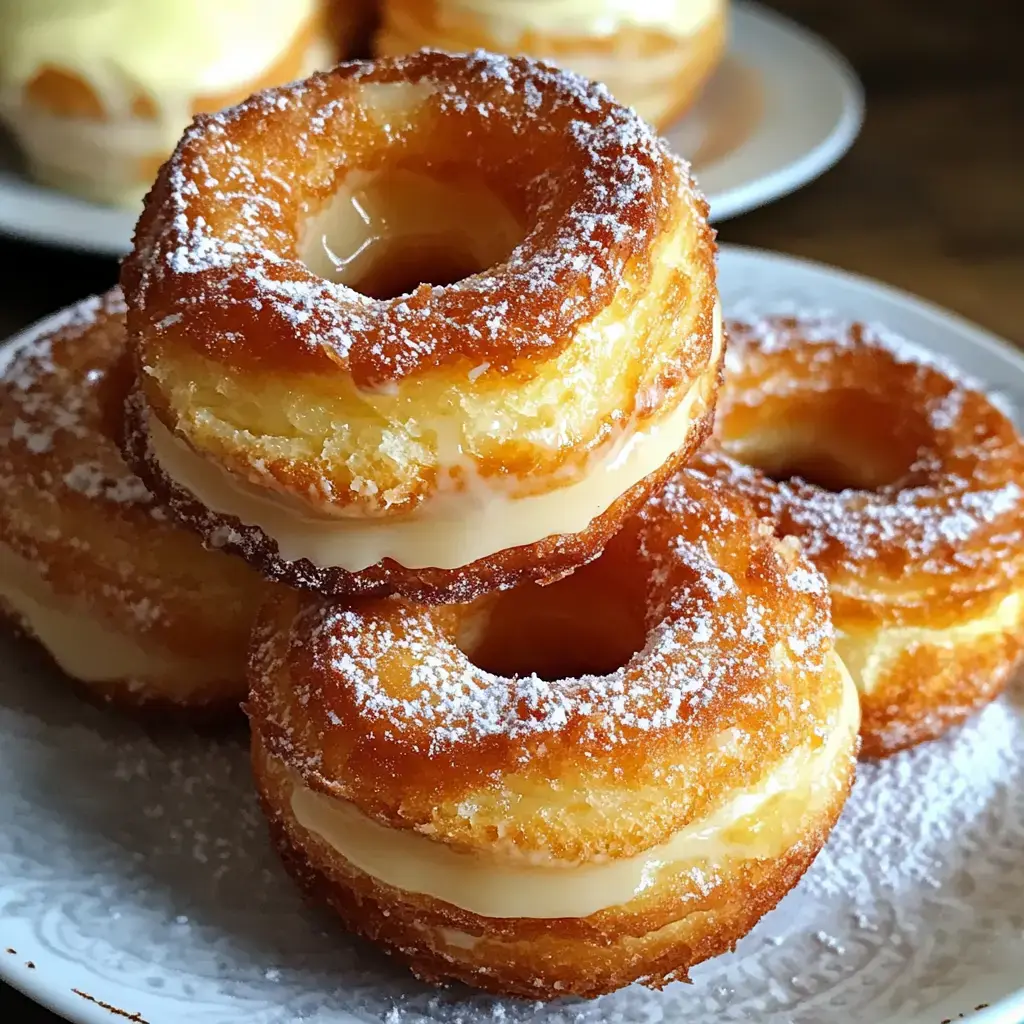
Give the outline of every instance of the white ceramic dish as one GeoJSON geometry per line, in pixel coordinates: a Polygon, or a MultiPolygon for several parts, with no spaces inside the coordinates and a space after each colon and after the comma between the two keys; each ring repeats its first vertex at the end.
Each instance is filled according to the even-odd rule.
{"type": "MultiPolygon", "coordinates": [[[[729,56],[692,113],[667,134],[677,151],[695,159],[700,184],[710,199],[713,220],[722,220],[791,192],[822,173],[843,155],[858,134],[862,113],[862,93],[858,82],[846,63],[821,40],[787,20],[755,4],[736,3],[729,56]]],[[[0,136],[0,232],[34,241],[116,257],[128,251],[138,211],[101,206],[40,186],[21,175],[13,146],[0,136]]]]}
{"type": "MultiPolygon", "coordinates": [[[[10,644],[0,652],[0,977],[80,1024],[110,1024],[110,1014],[91,998],[155,1024],[292,1024],[296,1022],[615,1024],[654,1022],[781,1024],[936,1024],[963,1014],[975,1024],[1018,1024],[1024,1017],[1024,689],[1019,687],[953,736],[863,770],[842,821],[805,881],[730,954],[693,971],[693,983],[654,993],[635,987],[590,1003],[526,1004],[424,986],[337,929],[329,916],[305,910],[270,850],[249,784],[244,741],[146,735],[141,729],[76,701],[59,677],[10,644]]],[[[719,267],[727,311],[821,308],[882,323],[949,357],[993,386],[1018,410],[1024,409],[1024,357],[977,327],[882,285],[782,256],[725,246],[719,267]]]]}

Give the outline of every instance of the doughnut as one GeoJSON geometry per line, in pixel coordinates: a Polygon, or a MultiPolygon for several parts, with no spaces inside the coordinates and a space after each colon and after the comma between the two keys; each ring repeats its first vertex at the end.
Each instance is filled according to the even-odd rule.
{"type": "Polygon", "coordinates": [[[42,183],[99,202],[118,205],[137,205],[194,114],[237,103],[259,88],[289,81],[330,63],[334,53],[323,26],[322,0],[103,0],[7,0],[0,8],[0,118],[21,145],[30,174],[42,183]]]}
{"type": "Polygon", "coordinates": [[[462,51],[479,47],[544,59],[606,85],[617,99],[637,110],[642,117],[662,129],[686,112],[724,55],[727,33],[727,0],[672,0],[650,4],[633,0],[441,0],[383,0],[381,27],[375,38],[375,52],[381,55],[405,54],[425,46],[462,51]]]}
{"type": "Polygon", "coordinates": [[[744,491],[762,514],[776,519],[780,535],[796,537],[830,583],[837,648],[861,691],[863,754],[878,758],[938,736],[999,694],[1019,660],[1024,612],[1024,448],[1011,422],[976,386],[934,356],[882,328],[814,315],[730,323],[726,382],[721,394],[714,447],[700,457],[700,465],[744,491]]]}
{"type": "Polygon", "coordinates": [[[248,637],[259,606],[271,589],[243,561],[204,551],[197,537],[174,524],[121,460],[115,439],[131,374],[125,362],[124,306],[117,290],[82,302],[57,321],[47,321],[4,347],[6,365],[0,380],[0,613],[36,640],[86,695],[128,710],[178,713],[185,719],[206,719],[237,711],[244,696],[248,637]]]}
{"type": "Polygon", "coordinates": [[[795,884],[822,846],[847,797],[856,756],[859,710],[856,690],[833,647],[826,583],[791,540],[778,541],[744,498],[719,482],[685,469],[628,522],[597,560],[546,588],[528,584],[456,605],[418,605],[396,595],[349,604],[311,592],[282,591],[261,610],[251,647],[249,700],[254,774],[274,842],[290,872],[314,902],[332,907],[346,927],[406,962],[423,980],[462,982],[499,993],[540,999],[598,995],[638,980],[655,987],[686,978],[689,967],[730,948],[795,884]]]}
{"type": "Polygon", "coordinates": [[[711,228],[687,170],[633,113],[613,103],[603,88],[527,59],[425,52],[405,58],[346,64],[296,85],[266,92],[224,114],[198,118],[158,177],[122,271],[138,384],[127,403],[125,458],[177,516],[215,545],[237,552],[274,579],[324,593],[379,596],[392,591],[428,603],[458,602],[520,582],[551,581],[593,558],[651,491],[697,450],[710,429],[723,349],[711,228]]]}

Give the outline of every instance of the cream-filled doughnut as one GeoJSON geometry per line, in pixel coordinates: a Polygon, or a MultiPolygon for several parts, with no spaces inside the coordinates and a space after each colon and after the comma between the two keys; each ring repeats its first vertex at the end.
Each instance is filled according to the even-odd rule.
{"type": "Polygon", "coordinates": [[[175,525],[121,459],[114,437],[119,430],[126,383],[124,309],[119,291],[81,302],[62,319],[22,336],[2,352],[8,361],[0,378],[0,609],[34,639],[86,693],[118,706],[180,712],[185,718],[235,712],[245,693],[245,655],[255,610],[272,588],[240,560],[203,550],[197,537],[175,525]]]}
{"type": "Polygon", "coordinates": [[[260,88],[289,81],[332,62],[333,46],[324,31],[321,0],[172,0],[7,0],[0,8],[0,117],[21,145],[31,174],[44,183],[106,203],[137,205],[194,114],[234,104],[260,88]]]}
{"type": "Polygon", "coordinates": [[[730,322],[728,371],[720,402],[714,447],[699,457],[701,467],[728,480],[777,521],[780,534],[797,537],[830,584],[838,649],[862,693],[864,754],[880,757],[938,735],[993,698],[1006,683],[1019,658],[1024,627],[1024,445],[1009,419],[977,388],[928,353],[883,330],[819,317],[776,318],[750,323],[730,322]]]}
{"type": "Polygon", "coordinates": [[[202,118],[187,132],[150,195],[122,275],[139,383],[128,410],[127,459],[184,522],[215,544],[237,551],[270,576],[323,592],[353,594],[394,591],[428,602],[456,601],[524,581],[554,579],[592,558],[652,490],[699,447],[710,426],[723,350],[708,213],[686,170],[640,120],[596,86],[526,59],[432,53],[344,66],[294,86],[264,93],[220,116],[202,118]]]}
{"type": "Polygon", "coordinates": [[[725,49],[728,0],[518,0],[383,0],[381,26],[374,41],[377,54],[402,54],[427,46],[449,50],[486,49],[544,59],[606,85],[618,100],[636,109],[643,117],[661,129],[686,111],[718,64],[725,49]]]}
{"type": "Polygon", "coordinates": [[[285,590],[266,606],[253,636],[249,703],[256,781],[276,845],[291,872],[315,902],[332,906],[347,927],[381,946],[428,980],[452,980],[524,998],[597,995],[637,980],[658,987],[733,945],[798,879],[820,849],[844,803],[853,773],[859,718],[857,693],[833,646],[826,583],[791,541],[779,541],[737,491],[685,469],[613,540],[599,559],[549,587],[528,585],[459,605],[422,606],[395,596],[348,605],[319,595],[285,590]]]}

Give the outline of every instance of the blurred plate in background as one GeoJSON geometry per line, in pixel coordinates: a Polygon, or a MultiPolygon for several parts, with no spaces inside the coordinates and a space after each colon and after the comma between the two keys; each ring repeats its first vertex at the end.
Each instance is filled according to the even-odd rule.
{"type": "MultiPolygon", "coordinates": [[[[709,199],[713,220],[722,220],[779,198],[820,175],[846,152],[859,131],[863,108],[861,87],[845,61],[816,36],[759,5],[737,2],[733,10],[729,53],[694,110],[667,134],[674,149],[693,161],[699,182],[709,199]]],[[[122,256],[130,247],[137,211],[102,206],[35,184],[22,174],[13,144],[0,138],[0,232],[47,244],[112,256],[122,256]]]]}

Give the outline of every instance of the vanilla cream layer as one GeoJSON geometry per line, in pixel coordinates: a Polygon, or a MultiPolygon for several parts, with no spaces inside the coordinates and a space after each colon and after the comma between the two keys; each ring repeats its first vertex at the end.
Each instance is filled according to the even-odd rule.
{"type": "MultiPolygon", "coordinates": [[[[233,516],[248,526],[255,526],[277,543],[281,558],[290,561],[306,559],[318,567],[341,567],[354,573],[389,557],[407,568],[456,568],[509,548],[531,544],[553,535],[579,533],[634,485],[661,467],[683,444],[709,393],[713,393],[722,346],[721,315],[716,305],[713,350],[708,370],[694,383],[676,409],[644,431],[624,432],[610,445],[595,454],[585,476],[574,483],[539,495],[510,497],[501,479],[473,475],[474,463],[452,452],[453,465],[458,465],[462,479],[471,481],[462,490],[440,489],[408,516],[371,518],[317,516],[296,501],[264,491],[200,456],[152,415],[149,419],[149,447],[164,472],[214,513],[233,516]]],[[[426,425],[442,438],[447,432],[444,424],[426,425]]]]}
{"type": "MultiPolygon", "coordinates": [[[[156,118],[138,118],[121,109],[124,96],[103,95],[104,105],[111,114],[106,120],[62,117],[45,113],[25,104],[19,85],[0,88],[0,117],[17,138],[35,178],[58,189],[80,195],[94,201],[123,206],[140,203],[153,182],[141,177],[142,168],[172,152],[192,117],[192,92],[159,104],[156,118]]],[[[326,47],[318,43],[310,47],[305,63],[306,70],[311,71],[330,63],[326,47]]]]}
{"type": "Polygon", "coordinates": [[[6,0],[0,7],[0,82],[22,85],[46,66],[74,72],[95,87],[102,98],[110,101],[109,111],[127,110],[132,87],[139,87],[159,103],[167,93],[191,96],[227,91],[259,75],[290,46],[298,29],[316,14],[316,0],[78,0],[6,0]]]}
{"type": "Polygon", "coordinates": [[[636,856],[587,865],[553,861],[544,864],[522,863],[458,851],[418,834],[381,825],[361,813],[352,804],[308,789],[296,773],[292,773],[291,809],[299,825],[341,854],[354,868],[395,889],[429,896],[481,916],[496,918],[581,918],[628,902],[659,883],[667,875],[677,876],[728,862],[779,856],[799,838],[809,818],[833,800],[836,786],[846,781],[834,771],[838,760],[851,755],[860,722],[858,693],[838,656],[832,661],[843,680],[842,698],[829,723],[827,738],[815,748],[800,747],[775,767],[761,783],[739,793],[707,817],[677,832],[666,842],[636,856]]]}
{"type": "Polygon", "coordinates": [[[984,637],[1015,632],[1024,620],[1024,594],[1017,591],[1009,594],[991,611],[968,622],[942,629],[934,629],[923,627],[890,627],[866,633],[853,631],[847,632],[837,626],[835,643],[838,653],[842,656],[860,691],[869,696],[903,652],[918,647],[935,647],[952,651],[958,646],[971,644],[984,637]]]}
{"type": "Polygon", "coordinates": [[[723,0],[513,0],[439,0],[444,23],[457,24],[458,19],[467,15],[483,26],[486,32],[505,48],[513,47],[527,33],[575,38],[614,35],[628,26],[655,30],[682,38],[693,34],[721,9],[723,0]]]}
{"type": "Polygon", "coordinates": [[[49,653],[67,675],[89,683],[173,679],[175,695],[181,695],[223,678],[223,670],[209,662],[156,654],[145,650],[131,637],[106,625],[91,614],[84,601],[65,598],[55,593],[33,565],[4,545],[0,545],[0,597],[20,618],[28,630],[49,653]]]}

